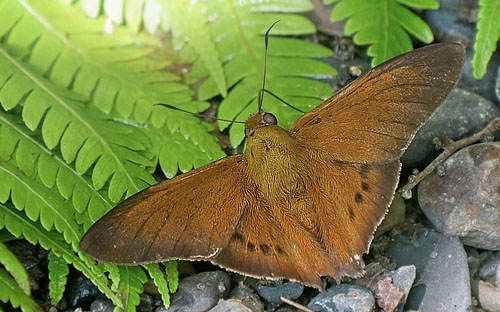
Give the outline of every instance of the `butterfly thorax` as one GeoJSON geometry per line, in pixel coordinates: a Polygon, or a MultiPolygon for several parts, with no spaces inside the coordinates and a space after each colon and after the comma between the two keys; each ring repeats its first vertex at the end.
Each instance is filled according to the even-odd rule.
{"type": "MultiPolygon", "coordinates": [[[[276,125],[271,125],[261,122],[251,124],[252,117],[257,117],[255,113],[247,122],[247,143],[245,152],[245,156],[247,163],[248,176],[260,187],[262,191],[271,197],[275,197],[278,194],[286,194],[296,187],[297,183],[301,180],[301,176],[307,171],[304,160],[300,159],[300,151],[303,147],[294,138],[290,136],[289,132],[276,125]]],[[[258,122],[258,117],[253,120],[258,122]]]]}

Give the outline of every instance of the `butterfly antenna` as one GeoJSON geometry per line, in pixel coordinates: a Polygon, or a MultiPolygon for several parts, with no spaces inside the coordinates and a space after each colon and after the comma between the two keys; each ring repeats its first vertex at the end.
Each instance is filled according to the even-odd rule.
{"type": "Polygon", "coordinates": [[[284,104],[297,111],[301,113],[305,114],[306,112],[285,101],[285,100],[281,98],[272,92],[266,89],[262,89],[261,92],[263,92],[267,93],[275,98],[284,104]]]}
{"type": "Polygon", "coordinates": [[[244,124],[245,122],[233,120],[224,119],[211,116],[208,116],[201,114],[190,112],[186,110],[176,107],[172,106],[168,104],[161,103],[158,103],[153,105],[163,106],[173,110],[179,111],[192,115],[202,118],[206,118],[214,120],[223,121],[231,123],[231,124],[236,123],[244,124]]]}
{"type": "Polygon", "coordinates": [[[280,20],[277,20],[269,27],[265,34],[265,51],[264,68],[263,83],[262,88],[259,92],[258,105],[259,113],[261,110],[263,100],[265,87],[266,81],[267,66],[268,52],[268,45],[269,33],[271,30],[280,20]]]}

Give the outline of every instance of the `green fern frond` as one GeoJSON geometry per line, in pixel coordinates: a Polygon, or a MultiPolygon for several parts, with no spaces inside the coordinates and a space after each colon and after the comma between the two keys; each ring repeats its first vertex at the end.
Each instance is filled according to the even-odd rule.
{"type": "Polygon", "coordinates": [[[163,301],[164,306],[167,308],[170,306],[170,300],[169,289],[167,281],[165,278],[165,276],[158,263],[153,263],[149,264],[142,265],[147,271],[153,280],[158,289],[159,292],[163,301]]]}
{"type": "Polygon", "coordinates": [[[40,223],[34,222],[27,217],[23,212],[17,210],[9,204],[0,204],[0,228],[5,228],[16,237],[23,237],[33,244],[40,244],[44,249],[52,251],[58,256],[62,256],[66,262],[73,265],[76,269],[80,271],[96,285],[100,291],[113,301],[115,305],[119,306],[122,304],[115,293],[108,286],[109,282],[103,269],[98,266],[90,259],[86,256],[80,253],[77,256],[64,240],[64,238],[61,234],[54,231],[48,231],[43,228],[40,223]]]}
{"type": "Polygon", "coordinates": [[[121,297],[125,311],[135,312],[137,306],[140,302],[140,295],[143,291],[143,283],[147,282],[147,277],[143,269],[139,266],[119,266],[120,281],[118,286],[118,290],[121,295],[121,297]]]}
{"type": "Polygon", "coordinates": [[[0,243],[0,262],[15,280],[20,288],[23,290],[26,295],[30,296],[30,284],[28,275],[22,264],[15,255],[9,250],[5,244],[0,243]]]}
{"type": "Polygon", "coordinates": [[[49,295],[52,305],[56,305],[62,298],[66,287],[67,277],[69,270],[68,264],[63,258],[56,256],[53,252],[49,252],[48,256],[49,284],[49,295]]]}
{"type": "MultiPolygon", "coordinates": [[[[219,94],[226,95],[224,88],[234,88],[219,107],[219,118],[247,120],[249,114],[255,112],[257,108],[255,100],[262,84],[263,74],[264,42],[263,35],[270,25],[277,20],[282,20],[273,30],[273,35],[303,35],[315,33],[314,25],[303,16],[292,14],[312,10],[313,6],[306,0],[287,2],[276,0],[267,1],[262,3],[250,2],[216,0],[203,3],[168,1],[157,2],[156,10],[160,10],[162,14],[156,15],[152,12],[148,20],[144,19],[146,29],[155,31],[160,25],[163,31],[171,30],[174,38],[173,44],[181,51],[179,55],[185,62],[193,63],[184,76],[187,82],[195,86],[201,84],[198,90],[198,99],[206,100],[219,94]],[[251,103],[251,108],[245,110],[246,106],[251,103]]],[[[330,77],[336,74],[335,70],[326,64],[309,58],[331,56],[331,51],[321,46],[301,40],[274,36],[271,40],[267,88],[300,109],[307,111],[332,94],[332,89],[320,82],[310,80],[303,77],[330,77]]],[[[301,114],[271,97],[266,97],[264,109],[275,113],[281,126],[289,127],[301,114]]],[[[230,130],[230,141],[233,146],[239,145],[244,137],[243,126],[234,124],[230,130]]],[[[153,1],[144,1],[144,17],[150,6],[153,1]]],[[[222,131],[229,123],[219,122],[222,131]]]]}
{"type": "Polygon", "coordinates": [[[168,283],[168,288],[169,288],[171,292],[176,292],[178,288],[179,280],[178,265],[177,261],[169,261],[164,263],[166,270],[167,277],[168,283]]]}
{"type": "Polygon", "coordinates": [[[405,6],[421,9],[438,9],[439,3],[435,0],[337,0],[329,2],[336,2],[331,14],[331,20],[334,22],[347,19],[344,30],[346,35],[354,35],[353,42],[358,45],[370,45],[366,54],[373,57],[371,66],[375,66],[393,57],[413,49],[412,43],[408,33],[414,36],[422,42],[429,43],[433,41],[433,35],[431,30],[427,24],[419,17],[405,6]]]}
{"type": "MultiPolygon", "coordinates": [[[[112,201],[117,201],[125,191],[128,196],[152,182],[143,183],[143,178],[134,179],[135,165],[151,167],[155,164],[133,152],[135,159],[123,159],[119,152],[111,151],[113,144],[105,140],[114,138],[98,132],[101,128],[113,129],[113,123],[96,125],[90,122],[95,115],[88,111],[93,106],[116,120],[155,127],[163,127],[166,123],[169,129],[175,129],[175,125],[182,124],[187,114],[152,105],[158,103],[166,103],[179,106],[197,112],[208,107],[207,102],[192,101],[193,91],[180,82],[179,75],[168,71],[180,68],[180,64],[174,63],[175,51],[170,44],[158,50],[159,39],[142,34],[132,34],[128,30],[118,27],[112,28],[109,35],[101,30],[105,29],[105,19],[89,20],[80,11],[53,1],[27,0],[20,3],[13,0],[4,0],[0,5],[0,20],[5,21],[0,28],[0,42],[4,43],[4,56],[7,60],[0,63],[8,69],[0,79],[4,84],[5,92],[0,92],[0,99],[7,110],[21,103],[28,111],[23,113],[23,118],[31,130],[41,123],[43,139],[51,150],[59,144],[65,160],[70,163],[76,158],[76,169],[80,173],[94,165],[110,165],[104,173],[93,178],[96,189],[107,183],[111,184],[109,190],[112,201]],[[26,81],[26,86],[16,91],[12,85],[23,85],[26,81]],[[79,161],[78,151],[85,154],[84,161],[79,161]],[[27,64],[17,59],[26,54],[27,64]],[[13,75],[12,71],[19,71],[27,75],[13,75]],[[73,135],[75,140],[71,145],[67,142],[73,135]],[[42,104],[35,108],[34,102],[42,104]]],[[[188,128],[188,137],[197,137],[197,132],[188,128]]],[[[135,148],[148,149],[147,143],[142,142],[135,148]]],[[[132,146],[122,146],[140,152],[132,146]]],[[[102,116],[97,116],[97,121],[104,120],[102,116]]]]}
{"type": "Polygon", "coordinates": [[[112,208],[112,202],[106,197],[95,189],[89,178],[78,173],[75,169],[65,162],[63,158],[59,155],[45,147],[40,137],[25,126],[17,115],[6,113],[0,110],[0,142],[2,142],[2,149],[0,149],[0,159],[5,161],[11,158],[16,160],[17,166],[27,175],[32,176],[36,170],[41,182],[49,189],[56,186],[62,196],[66,200],[71,200],[73,206],[77,213],[84,213],[88,216],[83,223],[85,230],[102,216],[104,213],[112,208]]]}
{"type": "Polygon", "coordinates": [[[500,39],[500,2],[496,0],[480,0],[479,2],[480,8],[478,14],[479,20],[477,24],[478,29],[474,46],[473,69],[473,74],[476,79],[482,79],[486,73],[487,65],[493,53],[496,49],[498,40],[500,39]]]}
{"type": "Polygon", "coordinates": [[[42,312],[43,310],[32,298],[23,291],[12,277],[9,276],[8,272],[1,268],[0,269],[0,300],[5,303],[9,302],[13,308],[20,308],[24,312],[42,312]]]}
{"type": "Polygon", "coordinates": [[[64,234],[64,239],[76,249],[82,234],[81,229],[74,220],[70,203],[63,200],[57,191],[48,189],[39,181],[33,179],[17,168],[13,161],[0,161],[0,192],[0,202],[5,203],[9,196],[16,209],[25,211],[26,215],[33,221],[40,221],[40,224],[49,232],[53,227],[59,232],[64,234]]]}

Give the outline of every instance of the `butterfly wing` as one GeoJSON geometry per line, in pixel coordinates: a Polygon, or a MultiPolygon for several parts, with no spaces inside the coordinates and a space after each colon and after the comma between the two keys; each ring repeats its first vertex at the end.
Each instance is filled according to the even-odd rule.
{"type": "Polygon", "coordinates": [[[372,70],[299,119],[290,129],[290,133],[308,152],[302,154],[308,155],[310,176],[317,177],[317,185],[310,189],[311,206],[315,209],[317,226],[321,240],[336,267],[334,277],[346,275],[356,277],[362,272],[362,254],[368,252],[374,231],[382,219],[392,199],[398,181],[400,168],[399,158],[407,147],[416,132],[445,98],[459,79],[465,49],[459,44],[439,44],[416,50],[390,60],[372,70]]]}
{"type": "Polygon", "coordinates": [[[163,181],[132,196],[121,203],[91,227],[80,242],[80,249],[100,261],[118,264],[126,264],[156,262],[172,259],[207,259],[213,257],[226,246],[241,216],[245,203],[245,166],[242,155],[234,155],[220,160],[169,180],[163,181]]]}
{"type": "Polygon", "coordinates": [[[290,133],[299,141],[324,153],[328,154],[331,159],[351,163],[389,163],[398,159],[407,147],[416,132],[446,97],[459,79],[464,57],[464,47],[460,44],[435,44],[396,57],[376,67],[297,120],[290,129],[290,133]]]}

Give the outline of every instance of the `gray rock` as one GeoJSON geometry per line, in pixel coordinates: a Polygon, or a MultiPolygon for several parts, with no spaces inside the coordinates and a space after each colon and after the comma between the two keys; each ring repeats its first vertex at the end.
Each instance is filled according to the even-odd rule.
{"type": "Polygon", "coordinates": [[[446,169],[444,177],[434,173],[426,177],[419,185],[418,200],[423,211],[436,228],[441,232],[451,235],[458,235],[464,244],[478,248],[493,250],[500,250],[500,141],[473,145],[458,151],[443,163],[446,169]]]}
{"type": "Polygon", "coordinates": [[[270,286],[258,285],[257,290],[258,294],[268,302],[278,304],[282,303],[280,297],[284,297],[293,300],[298,298],[302,294],[304,290],[304,286],[302,284],[294,282],[287,282],[283,284],[275,286],[270,286]]]}
{"type": "Polygon", "coordinates": [[[348,284],[342,284],[340,285],[331,287],[324,292],[319,294],[311,300],[307,306],[314,311],[323,312],[370,312],[374,309],[375,301],[373,294],[366,288],[361,286],[348,284]]]}
{"type": "Polygon", "coordinates": [[[209,312],[252,312],[252,310],[250,309],[239,300],[237,299],[227,299],[229,300],[224,300],[220,301],[217,305],[208,311],[209,312]]]}
{"type": "Polygon", "coordinates": [[[472,60],[473,60],[474,50],[470,47],[466,52],[464,65],[462,71],[463,74],[458,86],[466,89],[479,95],[484,97],[490,101],[497,102],[497,98],[496,96],[495,89],[497,74],[497,70],[500,65],[500,53],[494,53],[489,61],[487,66],[486,73],[481,80],[477,80],[473,75],[472,60]]]}
{"type": "Polygon", "coordinates": [[[107,299],[98,299],[94,301],[93,301],[90,306],[90,311],[93,312],[113,312],[115,307],[111,300],[107,299]]]}
{"type": "Polygon", "coordinates": [[[416,267],[413,265],[406,266],[400,266],[397,270],[385,273],[384,276],[392,277],[392,283],[397,287],[403,292],[404,296],[399,305],[397,311],[402,312],[412,286],[415,280],[416,276],[416,267]]]}
{"type": "Polygon", "coordinates": [[[494,284],[490,282],[481,281],[473,280],[472,283],[472,290],[475,296],[478,300],[482,308],[488,311],[496,312],[500,310],[500,288],[494,284]]]}
{"type": "Polygon", "coordinates": [[[210,272],[204,272],[184,278],[180,281],[178,290],[172,297],[171,306],[167,309],[157,309],[156,312],[186,312],[207,311],[216,305],[219,300],[223,298],[228,294],[231,281],[229,274],[223,271],[212,271],[210,272]]]}
{"type": "Polygon", "coordinates": [[[98,289],[90,280],[83,276],[77,276],[76,278],[72,278],[68,279],[68,283],[66,292],[66,296],[69,308],[74,308],[83,306],[87,306],[89,304],[94,301],[98,294],[100,293],[98,289]]]}
{"type": "Polygon", "coordinates": [[[495,87],[495,93],[499,101],[500,99],[500,67],[498,67],[498,71],[495,87]]]}
{"type": "Polygon", "coordinates": [[[390,245],[387,250],[387,255],[400,266],[415,265],[417,272],[417,277],[404,306],[405,310],[419,310],[429,312],[443,312],[452,311],[456,312],[471,311],[471,294],[466,254],[462,244],[458,238],[442,234],[430,229],[422,228],[416,231],[418,237],[413,240],[404,235],[398,236],[395,242],[390,245]]]}
{"type": "Polygon", "coordinates": [[[496,273],[497,275],[497,271],[500,267],[500,252],[495,252],[497,253],[494,253],[490,256],[481,264],[479,272],[479,278],[482,280],[497,280],[496,273]]]}
{"type": "Polygon", "coordinates": [[[428,121],[418,132],[407,150],[402,157],[403,166],[407,168],[423,168],[435,158],[441,151],[436,150],[432,140],[437,137],[441,139],[448,137],[454,140],[457,140],[473,134],[484,128],[493,118],[500,116],[500,107],[487,100],[482,97],[459,88],[455,88],[450,95],[438,108],[428,121]]]}
{"type": "Polygon", "coordinates": [[[260,301],[259,297],[252,289],[247,286],[243,285],[244,286],[239,286],[233,289],[230,294],[230,298],[239,300],[253,312],[260,312],[264,311],[264,304],[260,301]]]}

